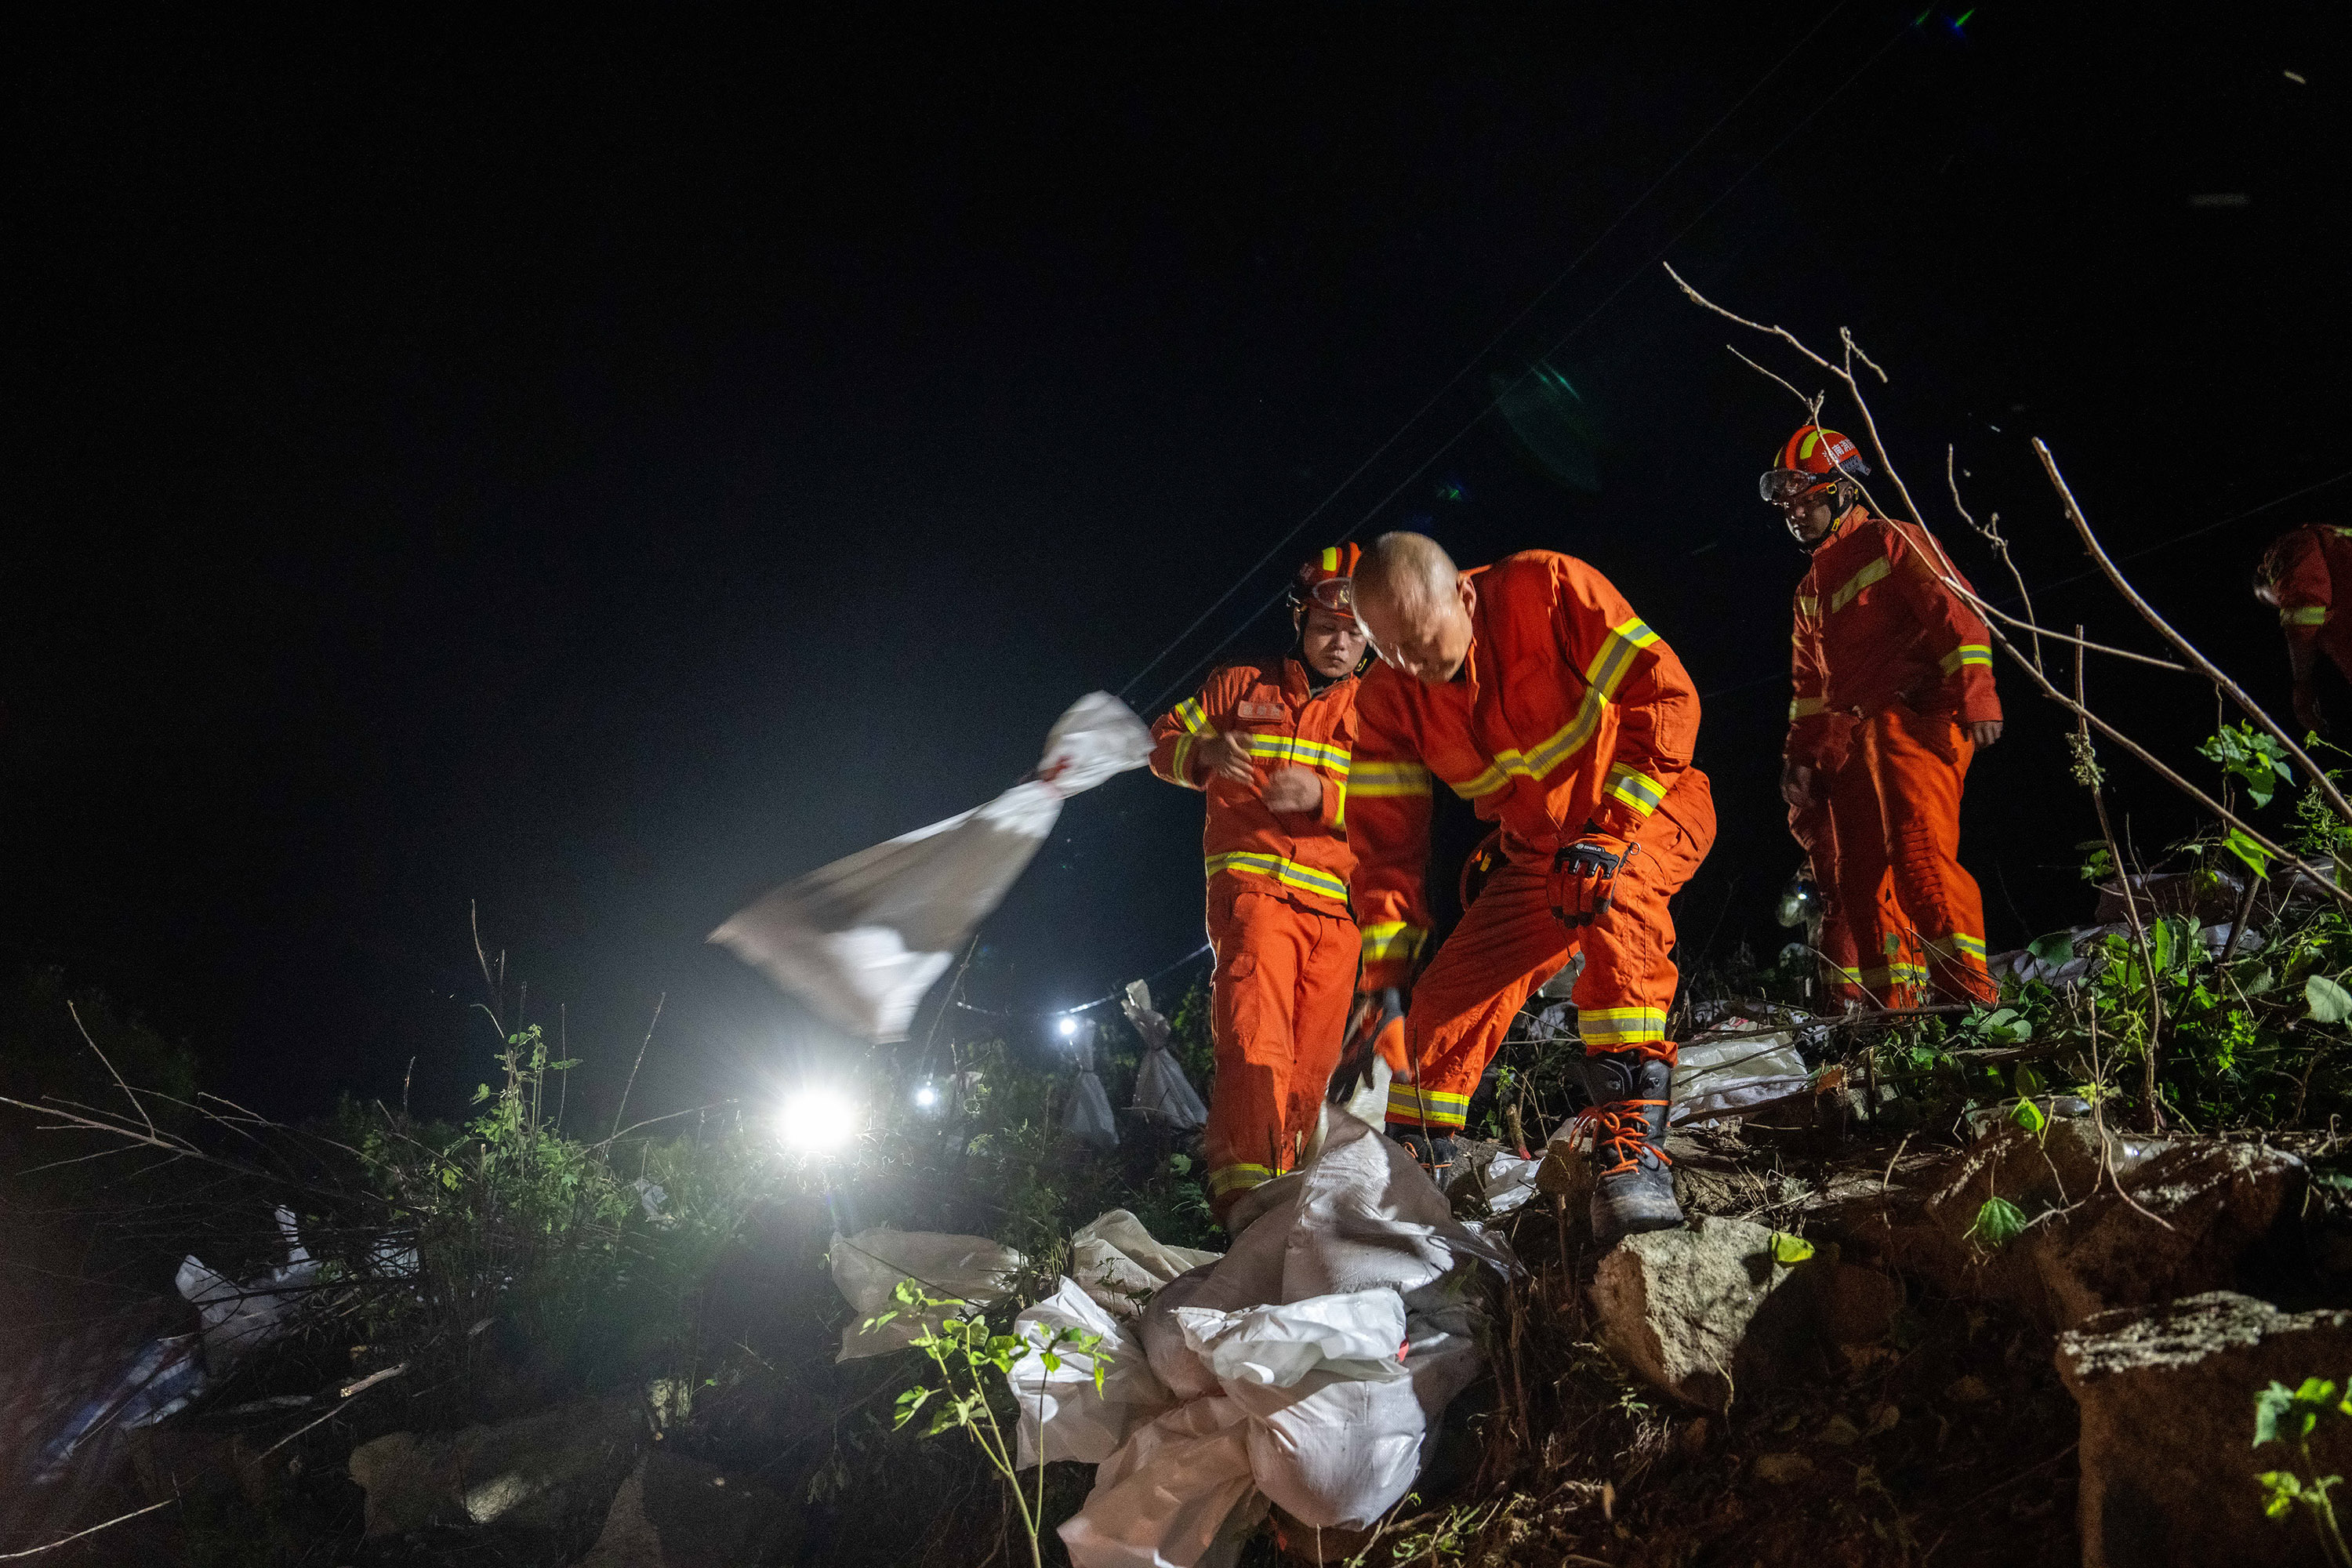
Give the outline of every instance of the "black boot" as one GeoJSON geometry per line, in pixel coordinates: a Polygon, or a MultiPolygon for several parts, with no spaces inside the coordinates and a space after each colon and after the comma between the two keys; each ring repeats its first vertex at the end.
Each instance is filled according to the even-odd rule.
{"type": "Polygon", "coordinates": [[[1441,1189],[1445,1186],[1455,1154],[1455,1142],[1451,1135],[1413,1125],[1389,1123],[1385,1131],[1389,1137],[1406,1147],[1441,1189]]]}
{"type": "Polygon", "coordinates": [[[1582,1114],[1594,1130],[1593,1164],[1598,1178],[1591,1201],[1591,1222],[1596,1241],[1604,1247],[1631,1234],[1677,1227],[1685,1221],[1675,1197],[1670,1166],[1661,1146],[1669,1110],[1671,1068],[1666,1061],[1638,1050],[1588,1055],[1583,1065],[1593,1104],[1582,1114]]]}

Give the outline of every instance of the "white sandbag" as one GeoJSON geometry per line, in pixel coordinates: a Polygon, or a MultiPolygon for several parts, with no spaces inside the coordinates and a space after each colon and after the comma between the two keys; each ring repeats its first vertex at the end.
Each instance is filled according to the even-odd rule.
{"type": "Polygon", "coordinates": [[[205,1364],[212,1377],[222,1377],[247,1355],[289,1332],[296,1317],[309,1304],[321,1268],[300,1241],[292,1212],[280,1206],[274,1216],[288,1248],[286,1262],[242,1282],[232,1281],[189,1255],[176,1272],[175,1286],[182,1297],[197,1309],[202,1332],[205,1364]]]}
{"type": "Polygon", "coordinates": [[[1087,1296],[1117,1318],[1139,1317],[1144,1299],[1180,1275],[1221,1258],[1221,1253],[1162,1244],[1153,1237],[1130,1211],[1115,1208],[1071,1234],[1071,1275],[1087,1296]]]}
{"type": "Polygon", "coordinates": [[[1411,1378],[1400,1368],[1396,1376],[1368,1380],[1317,1370],[1288,1389],[1237,1388],[1230,1396],[1251,1415],[1245,1442],[1255,1486],[1304,1525],[1329,1529],[1366,1529],[1409,1490],[1420,1468],[1422,1447],[1428,1423],[1411,1378]]]}
{"type": "Polygon", "coordinates": [[[1010,1370],[1007,1377],[1018,1406],[1017,1468],[1025,1469],[1040,1462],[1069,1459],[1100,1464],[1136,1429],[1171,1408],[1174,1399],[1154,1375],[1132,1331],[1088,1297],[1076,1281],[1065,1277],[1053,1295],[1021,1312],[1013,1330],[1030,1347],[1010,1370]],[[1048,1368],[1041,1352],[1066,1328],[1100,1336],[1100,1344],[1091,1353],[1063,1344],[1053,1348],[1060,1366],[1048,1368]],[[1098,1360],[1105,1374],[1099,1394],[1093,1379],[1098,1360]]]}
{"type": "Polygon", "coordinates": [[[1453,1217],[1450,1203],[1402,1145],[1353,1118],[1326,1113],[1322,1148],[1305,1169],[1297,1210],[1291,1221],[1285,1253],[1281,1300],[1350,1292],[1384,1285],[1407,1295],[1475,1258],[1508,1273],[1517,1266],[1503,1244],[1473,1233],[1453,1217]]]}
{"type": "Polygon", "coordinates": [[[1352,1117],[1377,1130],[1384,1124],[1391,1074],[1387,1060],[1376,1051],[1372,1053],[1370,1074],[1340,1108],[1352,1117]]]}
{"type": "Polygon", "coordinates": [[[1166,1018],[1153,1008],[1147,982],[1139,980],[1129,983],[1121,1004],[1124,1014],[1145,1044],[1138,1076],[1132,1107],[1150,1120],[1182,1131],[1205,1126],[1206,1108],[1170,1049],[1171,1029],[1166,1018]]]}
{"type": "Polygon", "coordinates": [[[1091,1147],[1106,1151],[1118,1144],[1118,1131],[1107,1092],[1094,1067],[1093,1051],[1094,1026],[1089,1020],[1075,1038],[1077,1071],[1062,1119],[1062,1130],[1091,1147]]]}
{"type": "Polygon", "coordinates": [[[1370,1379],[1403,1377],[1400,1356],[1405,1342],[1405,1309],[1394,1289],[1379,1289],[1229,1312],[1194,1306],[1177,1308],[1173,1315],[1188,1346],[1223,1384],[1245,1384],[1277,1388],[1290,1388],[1312,1371],[1328,1370],[1341,1375],[1370,1379]]]}
{"type": "Polygon", "coordinates": [[[1471,1163],[1471,1172],[1477,1191],[1491,1215],[1500,1216],[1524,1205],[1536,1193],[1536,1178],[1543,1161],[1539,1158],[1524,1158],[1498,1148],[1471,1163]]]}
{"type": "Polygon", "coordinates": [[[1025,1260],[1019,1252],[982,1237],[935,1233],[910,1233],[878,1226],[847,1237],[834,1236],[828,1260],[837,1288],[857,1314],[844,1329],[838,1362],[903,1350],[950,1313],[938,1310],[920,1314],[899,1306],[894,1295],[900,1281],[912,1279],[933,1297],[985,1305],[1003,1299],[1025,1260]],[[868,1320],[893,1311],[892,1321],[867,1329],[868,1320]]]}
{"type": "MultiPolygon", "coordinates": [[[[1696,1125],[1806,1091],[1811,1074],[1788,1032],[1687,1041],[1679,1047],[1672,1081],[1669,1120],[1675,1125],[1696,1125]]],[[[1736,1028],[1747,1023],[1744,1018],[1725,1021],[1736,1028]]]]}
{"type": "Polygon", "coordinates": [[[1150,739],[1141,721],[1115,697],[1096,691],[1073,705],[1053,727],[1037,774],[977,808],[844,858],[778,888],[730,919],[709,936],[845,1029],[880,1042],[904,1039],[918,1005],[973,927],[995,908],[1049,835],[1066,798],[1148,761],[1150,739]]]}
{"type": "Polygon", "coordinates": [[[1225,1568],[1237,1555],[1239,1544],[1266,1512],[1266,1500],[1253,1483],[1247,1442],[1249,1418],[1238,1403],[1213,1395],[1181,1404],[1140,1428],[1097,1469],[1094,1489],[1079,1512],[1057,1529],[1076,1568],[1225,1568]]]}

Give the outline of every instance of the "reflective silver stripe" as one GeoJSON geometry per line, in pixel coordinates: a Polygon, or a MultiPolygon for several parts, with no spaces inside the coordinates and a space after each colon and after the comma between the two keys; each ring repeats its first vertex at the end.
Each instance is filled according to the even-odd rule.
{"type": "Polygon", "coordinates": [[[1208,876],[1223,870],[1269,877],[1286,886],[1344,900],[1349,889],[1342,879],[1277,856],[1245,852],[1230,852],[1206,857],[1204,863],[1208,876]]]}
{"type": "Polygon", "coordinates": [[[1430,787],[1430,772],[1423,764],[1408,762],[1372,762],[1352,761],[1348,782],[1348,795],[1351,797],[1399,797],[1427,795],[1430,787]]]}

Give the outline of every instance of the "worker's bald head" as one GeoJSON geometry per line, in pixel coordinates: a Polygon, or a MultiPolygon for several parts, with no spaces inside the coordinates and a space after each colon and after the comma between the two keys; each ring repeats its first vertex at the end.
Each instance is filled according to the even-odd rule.
{"type": "Polygon", "coordinates": [[[1352,577],[1351,596],[1356,611],[1383,659],[1406,674],[1433,684],[1448,680],[1460,669],[1472,640],[1475,590],[1440,545],[1423,534],[1396,531],[1379,537],[1365,552],[1352,577]]]}

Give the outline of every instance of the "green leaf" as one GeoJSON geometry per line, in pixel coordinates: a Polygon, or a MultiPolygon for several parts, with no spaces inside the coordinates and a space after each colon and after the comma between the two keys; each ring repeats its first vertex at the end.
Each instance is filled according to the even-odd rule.
{"type": "Polygon", "coordinates": [[[1172,1173],[1181,1175],[1189,1173],[1192,1169],[1192,1163],[1190,1156],[1180,1152],[1169,1155],[1169,1165],[1172,1173]]]}
{"type": "Polygon", "coordinates": [[[1775,1262],[1784,1266],[1793,1267],[1812,1258],[1815,1254],[1815,1247],[1808,1240],[1795,1235],[1775,1231],[1770,1237],[1770,1252],[1775,1262]]]}
{"type": "Polygon", "coordinates": [[[1967,1235],[1969,1238],[1980,1238],[1992,1247],[1998,1248],[2005,1246],[2026,1229],[2028,1223],[2025,1215],[2012,1202],[1996,1195],[1989,1198],[1981,1206],[1967,1235]]]}
{"type": "Polygon", "coordinates": [[[2325,1024],[2339,1024],[2352,1018],[2352,993],[2334,980],[2321,974],[2314,974],[2305,979],[2305,993],[2310,1019],[2325,1024]]]}
{"type": "Polygon", "coordinates": [[[2226,831],[2221,841],[2221,847],[2245,863],[2258,879],[2266,878],[2273,854],[2239,828],[2231,827],[2226,831]]]}
{"type": "Polygon", "coordinates": [[[2282,1384],[2273,1380],[2269,1388],[2255,1394],[2255,1432],[2252,1446],[2257,1447],[2277,1439],[2279,1417],[2293,1408],[2294,1395],[2282,1384]]]}
{"type": "Polygon", "coordinates": [[[2020,1063],[2012,1074],[2012,1089],[2020,1097],[2039,1096],[2046,1091],[2046,1084],[2041,1073],[2030,1063],[2020,1063]]]}
{"type": "Polygon", "coordinates": [[[2069,962],[2074,957],[2074,938],[2070,932],[2062,931],[2042,937],[2030,943],[2028,950],[2032,956],[2042,963],[2054,966],[2069,962]]]}
{"type": "Polygon", "coordinates": [[[2040,1134],[2047,1125],[2047,1117],[2032,1099],[2021,1099],[2012,1110],[2011,1120],[2031,1133],[2040,1134]]]}
{"type": "Polygon", "coordinates": [[[2151,965],[2157,973],[2161,973],[2172,967],[2175,933],[2169,920],[2158,920],[2148,931],[2151,965]]]}

